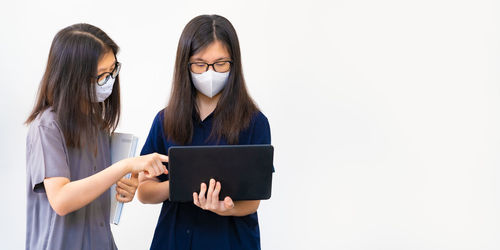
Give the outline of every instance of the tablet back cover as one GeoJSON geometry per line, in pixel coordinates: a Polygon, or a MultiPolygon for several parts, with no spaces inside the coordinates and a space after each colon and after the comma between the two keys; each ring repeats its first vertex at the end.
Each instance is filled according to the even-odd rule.
{"type": "Polygon", "coordinates": [[[200,184],[203,182],[208,185],[209,180],[212,178],[220,182],[222,188],[218,199],[223,200],[226,196],[230,196],[234,201],[241,200],[256,200],[269,199],[271,195],[271,190],[273,166],[273,147],[270,145],[231,145],[227,146],[174,146],[169,148],[169,163],[168,165],[170,185],[170,201],[177,202],[193,202],[193,192],[199,193],[200,189],[200,184]]]}

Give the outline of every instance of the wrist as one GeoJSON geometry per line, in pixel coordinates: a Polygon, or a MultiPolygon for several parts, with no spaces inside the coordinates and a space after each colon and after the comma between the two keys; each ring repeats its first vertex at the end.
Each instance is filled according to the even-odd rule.
{"type": "Polygon", "coordinates": [[[126,173],[131,173],[133,169],[130,158],[126,158],[118,162],[120,170],[121,170],[123,175],[128,174],[126,173]]]}
{"type": "Polygon", "coordinates": [[[223,211],[216,212],[216,214],[220,215],[221,216],[233,216],[234,212],[233,214],[234,210],[234,206],[233,208],[223,211]]]}

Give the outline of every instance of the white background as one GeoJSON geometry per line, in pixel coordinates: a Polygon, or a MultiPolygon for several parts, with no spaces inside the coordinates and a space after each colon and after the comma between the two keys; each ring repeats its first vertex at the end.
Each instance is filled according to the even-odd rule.
{"type": "MultiPolygon", "coordinates": [[[[81,1],[77,2],[21,1],[0,1],[0,64],[1,163],[0,249],[24,249],[26,204],[25,141],[27,127],[22,124],[31,110],[38,85],[44,71],[51,42],[58,30],[75,23],[88,22],[101,28],[122,47],[118,58],[123,64],[121,75],[123,114],[118,131],[134,133],[140,137],[139,150],[142,146],[155,114],[166,104],[170,89],[177,43],[184,24],[199,14],[216,13],[227,17],[234,25],[240,38],[244,71],[250,93],[270,120],[275,151],[275,168],[272,199],[261,203],[259,209],[262,249],[500,249],[500,3],[496,1],[463,0],[375,1],[364,0],[334,1],[156,1],[81,1]]],[[[119,249],[148,249],[161,205],[144,205],[135,200],[125,206],[121,226],[112,228],[119,249]]]]}

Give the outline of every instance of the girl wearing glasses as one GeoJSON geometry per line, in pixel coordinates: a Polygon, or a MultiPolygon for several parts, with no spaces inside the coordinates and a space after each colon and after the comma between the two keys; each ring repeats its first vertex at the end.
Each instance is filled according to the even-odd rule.
{"type": "MultiPolygon", "coordinates": [[[[215,15],[203,15],[195,18],[186,25],[180,38],[177,53],[171,94],[167,107],[159,112],[154,119],[149,135],[143,148],[141,154],[156,152],[167,154],[169,147],[176,145],[270,144],[270,129],[267,118],[261,113],[247,92],[243,75],[238,37],[231,23],[223,17],[215,15]]],[[[151,249],[260,249],[260,238],[257,211],[260,201],[234,201],[229,197],[220,197],[224,200],[219,202],[220,182],[212,179],[208,184],[201,183],[199,193],[193,193],[193,203],[169,202],[169,177],[165,174],[155,177],[149,177],[139,174],[138,199],[144,203],[163,203],[152,243],[151,249]]]]}
{"type": "Polygon", "coordinates": [[[128,202],[133,199],[137,186],[137,174],[141,173],[150,178],[167,172],[161,162],[169,159],[165,156],[157,153],[123,160],[110,165],[110,135],[116,127],[119,119],[120,109],[119,73],[121,65],[116,59],[118,47],[101,29],[88,24],[75,24],[58,32],[52,43],[45,72],[40,85],[35,105],[26,122],[29,126],[26,155],[27,165],[27,220],[26,249],[116,249],[109,225],[110,203],[109,187],[117,182],[117,201],[128,202]],[[134,174],[130,180],[121,177],[130,172],[134,174]]]}

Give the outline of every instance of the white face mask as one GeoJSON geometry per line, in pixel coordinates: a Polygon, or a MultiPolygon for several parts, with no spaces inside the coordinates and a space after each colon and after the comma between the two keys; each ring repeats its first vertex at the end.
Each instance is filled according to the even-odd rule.
{"type": "Polygon", "coordinates": [[[96,91],[96,102],[102,102],[108,98],[111,94],[113,89],[114,81],[115,83],[115,78],[109,77],[109,78],[105,84],[101,86],[99,86],[96,82],[96,87],[95,85],[96,91]]]}
{"type": "Polygon", "coordinates": [[[216,72],[212,70],[209,70],[201,74],[196,74],[191,72],[192,81],[196,89],[206,96],[211,98],[219,93],[225,86],[227,82],[229,76],[229,72],[222,73],[216,72]]]}

